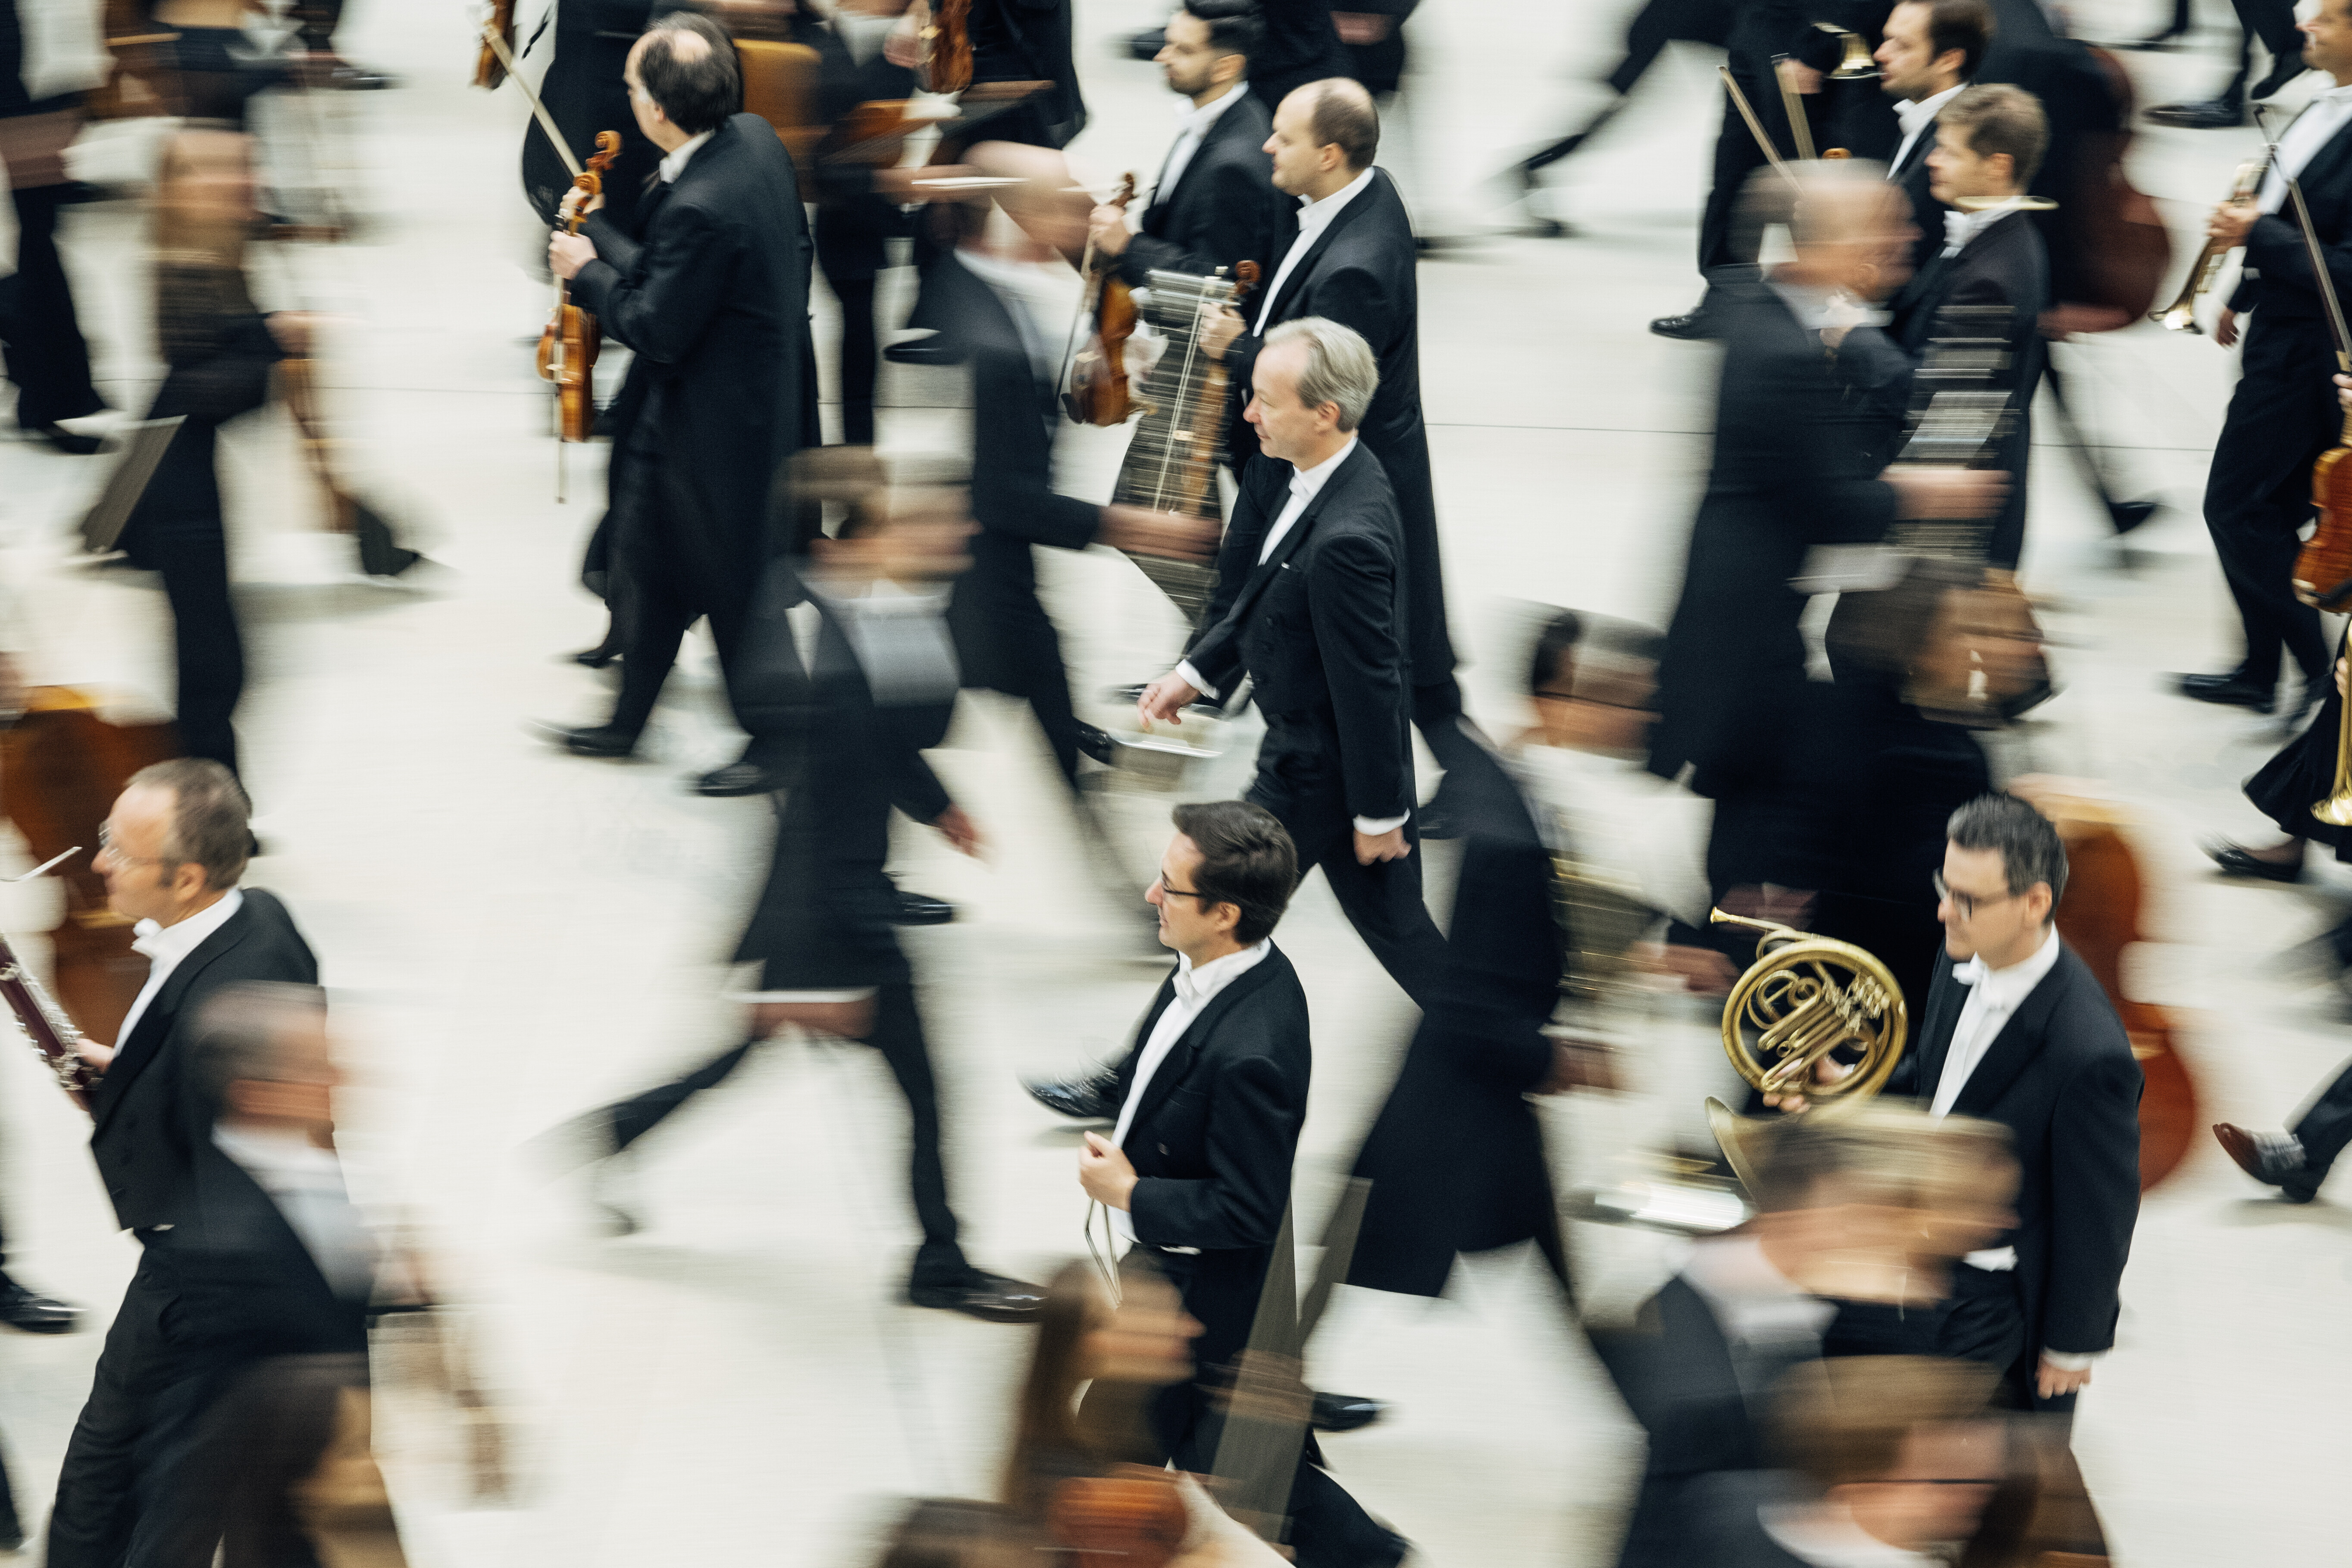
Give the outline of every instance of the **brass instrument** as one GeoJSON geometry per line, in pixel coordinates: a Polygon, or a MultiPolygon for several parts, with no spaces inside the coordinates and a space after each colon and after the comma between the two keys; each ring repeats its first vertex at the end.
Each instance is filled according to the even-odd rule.
{"type": "MultiPolygon", "coordinates": [[[[2187,273],[2180,294],[2169,304],[2149,317],[2168,330],[2203,335],[2195,314],[2197,300],[2215,285],[2231,247],[2210,237],[2187,273]]],[[[2239,166],[2228,201],[2233,203],[2252,198],[2259,189],[2268,161],[2249,160],[2239,166]]]]}
{"type": "MultiPolygon", "coordinates": [[[[2332,826],[2352,826],[2352,702],[2347,702],[2345,721],[2339,723],[2337,762],[2334,783],[2327,795],[2313,804],[2310,813],[2315,820],[2332,826]]],[[[2345,657],[2352,657],[2352,633],[2347,633],[2347,643],[2339,651],[2337,668],[2340,672],[2345,657]]],[[[2339,673],[2331,677],[2341,684],[2344,677],[2339,673]]]]}
{"type": "Polygon", "coordinates": [[[1843,58],[1837,66],[1828,73],[1829,79],[1841,81],[1874,79],[1881,75],[1872,52],[1862,37],[1854,32],[1823,22],[1815,22],[1815,28],[1836,35],[1842,45],[1843,58]]]}

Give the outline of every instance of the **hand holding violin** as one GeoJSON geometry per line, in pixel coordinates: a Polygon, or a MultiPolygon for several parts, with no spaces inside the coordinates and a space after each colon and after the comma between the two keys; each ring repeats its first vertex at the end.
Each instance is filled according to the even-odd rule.
{"type": "Polygon", "coordinates": [[[558,231],[551,235],[549,248],[549,264],[555,276],[569,282],[590,262],[598,258],[593,242],[585,237],[558,231]]]}
{"type": "Polygon", "coordinates": [[[559,206],[558,217],[560,225],[569,228],[575,217],[583,217],[604,209],[606,204],[604,196],[600,187],[592,196],[586,196],[583,204],[584,194],[579,186],[575,185],[565,192],[559,206]]]}
{"type": "Polygon", "coordinates": [[[1117,258],[1129,247],[1130,232],[1127,226],[1125,208],[1104,203],[1093,208],[1088,219],[1088,238],[1097,258],[1117,258]]]}
{"type": "Polygon", "coordinates": [[[1201,331],[1199,340],[1202,352],[1214,358],[1222,358],[1242,333],[1246,324],[1241,315],[1227,306],[1220,306],[1201,331]]]}

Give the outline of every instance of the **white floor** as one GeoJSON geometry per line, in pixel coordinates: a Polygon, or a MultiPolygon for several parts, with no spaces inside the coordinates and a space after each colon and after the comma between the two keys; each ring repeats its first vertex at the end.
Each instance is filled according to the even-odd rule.
{"type": "MultiPolygon", "coordinates": [[[[520,732],[526,717],[594,718],[604,688],[556,656],[593,639],[603,616],[573,578],[601,490],[601,448],[574,449],[570,505],[551,500],[553,457],[526,347],[547,302],[514,170],[523,104],[463,86],[474,53],[456,0],[357,5],[347,50],[408,84],[323,105],[362,237],[262,276],[279,301],[341,312],[329,384],[362,489],[430,533],[446,571],[420,592],[352,582],[276,415],[232,436],[224,463],[256,675],[239,718],[270,854],[251,879],[287,896],[319,949],[361,1085],[349,1096],[346,1142],[356,1180],[437,1234],[527,1435],[529,1487],[511,1510],[461,1507],[443,1424],[424,1403],[394,1399],[383,1436],[417,1562],[439,1568],[594,1567],[658,1555],[710,1564],[847,1563],[893,1495],[990,1489],[1024,1333],[890,1304],[909,1245],[895,1095],[868,1057],[783,1044],[659,1142],[646,1179],[658,1224],[625,1242],[593,1236],[570,1187],[541,1187],[517,1146],[567,1114],[727,1045],[722,963],[763,866],[764,807],[684,795],[679,775],[729,756],[733,736],[700,653],[674,682],[648,762],[626,767],[556,757],[520,732]]],[[[1692,301],[1691,237],[1714,121],[1711,57],[1678,47],[1600,145],[1559,168],[1551,199],[1575,239],[1507,237],[1487,174],[1589,106],[1629,5],[1446,0],[1415,18],[1412,103],[1386,149],[1433,223],[1490,237],[1422,268],[1423,371],[1457,634],[1479,714],[1505,729],[1519,600],[1662,617],[1705,461],[1714,351],[1651,338],[1643,323],[1692,301]]],[[[2065,689],[2006,751],[2008,764],[2098,777],[2139,810],[2158,896],[2139,988],[2187,1011],[2207,1117],[2274,1127],[2346,1050],[2335,994],[2277,959],[2352,895],[2335,869],[2301,891],[2218,883],[2193,847],[2198,832],[2260,830],[2236,785],[2277,743],[2265,723],[2161,695],[2164,671],[2222,668],[2236,635],[2195,509],[2233,364],[2208,341],[2138,328],[2074,355],[2114,464],[2176,504],[2120,562],[2061,451],[2038,459],[2029,582],[2050,599],[2065,689]]],[[[2118,1347],[2084,1403],[2076,1441],[2122,1556],[2155,1566],[2326,1559],[2351,1442],[2339,1415],[2352,1209],[2276,1206],[2203,1146],[2143,1210],[2118,1347]]],[[[904,879],[960,904],[958,923],[912,934],[947,1100],[956,1198],[977,1261],[1034,1278],[1081,1248],[1070,1133],[1021,1095],[1015,1075],[1117,1048],[1154,976],[1130,958],[1134,920],[1092,887],[1026,715],[971,700],[940,763],[994,842],[984,866],[909,834],[904,879]]],[[[1625,1417],[1521,1260],[1472,1268],[1437,1306],[1346,1292],[1317,1346],[1318,1383],[1394,1400],[1391,1422],[1329,1445],[1343,1479],[1442,1565],[1606,1563],[1636,1447],[1625,1417]]],[[[100,468],[15,445],[0,451],[0,552],[37,679],[169,693],[168,634],[152,584],[68,566],[65,539],[100,468]]],[[[12,1270],[105,1312],[129,1269],[67,1106],[14,1051],[0,1053],[12,1270]]],[[[1316,1004],[1320,1069],[1300,1168],[1314,1208],[1385,1090],[1411,1016],[1316,886],[1282,930],[1316,1004]]],[[[1705,1016],[1668,1005],[1633,1028],[1644,1092],[1549,1109],[1569,1174],[1608,1173],[1690,1117],[1708,1047],[1705,1016]]],[[[140,213],[127,201],[74,210],[65,240],[105,390],[135,410],[155,383],[140,213]]],[[[1154,593],[1116,556],[1045,563],[1083,691],[1160,668],[1176,636],[1154,593]]],[[[1170,125],[1155,72],[1116,50],[1118,34],[1159,20],[1158,0],[1086,0],[1081,62],[1095,123],[1074,151],[1097,174],[1156,167],[1170,125]]],[[[99,1341],[94,1333],[0,1341],[0,1422],[28,1518],[38,1520],[99,1341]]],[[[2147,132],[2133,171],[2187,237],[2254,135],[2147,132]]],[[[884,441],[900,450],[950,450],[961,435],[950,384],[886,367],[884,441]]],[[[1588,1229],[1576,1238],[1598,1295],[1631,1298],[1665,1266],[1650,1237],[1588,1229]]],[[[2204,56],[2127,56],[2146,103],[2203,92],[2219,72],[2204,56]]],[[[1068,433],[1066,488],[1107,495],[1121,437],[1068,433]]],[[[2085,0],[2085,25],[2145,32],[2157,7],[2085,0]]],[[[1125,826],[1139,868],[1156,852],[1161,803],[1139,800],[1125,826]]],[[[47,924],[37,889],[0,900],[13,932],[47,924]]]]}

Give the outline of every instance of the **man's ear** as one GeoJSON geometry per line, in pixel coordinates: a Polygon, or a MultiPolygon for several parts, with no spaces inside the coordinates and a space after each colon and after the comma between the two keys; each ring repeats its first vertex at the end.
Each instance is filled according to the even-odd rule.
{"type": "Polygon", "coordinates": [[[1242,911],[1238,905],[1229,902],[1221,902],[1215,906],[1212,918],[1215,922],[1221,933],[1229,933],[1237,928],[1242,917],[1242,911]]]}

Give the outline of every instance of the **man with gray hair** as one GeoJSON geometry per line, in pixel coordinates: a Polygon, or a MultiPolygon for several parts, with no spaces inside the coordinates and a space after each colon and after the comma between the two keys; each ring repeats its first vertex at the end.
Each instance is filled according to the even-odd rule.
{"type": "Polygon", "coordinates": [[[1182,708],[1202,697],[1228,693],[1246,672],[1267,725],[1249,799],[1273,813],[1292,835],[1301,869],[1320,865],[1349,921],[1400,986],[1423,1005],[1444,958],[1444,941],[1422,900],[1419,861],[1412,856],[1412,658],[1407,644],[1408,557],[1395,498],[1381,462],[1357,434],[1380,382],[1372,349],[1355,330],[1318,317],[1277,325],[1255,356],[1246,416],[1266,459],[1247,468],[1220,563],[1221,617],[1195,641],[1185,661],[1146,689],[1138,704],[1146,721],[1180,723],[1182,708]]]}
{"type": "Polygon", "coordinates": [[[110,1568],[126,1558],[137,1518],[135,1451],[147,1436],[173,1366],[162,1326],[180,1302],[167,1252],[194,1206],[197,1153],[211,1149],[214,1107],[189,1068],[195,1022],[207,997],[239,982],[318,983],[316,960],[283,905],[268,892],[237,887],[253,845],[247,796],[228,768],[209,759],[183,758],[133,773],[100,828],[97,859],[114,913],[136,922],[133,947],[152,966],[111,1046],[86,1041],[83,1054],[103,1074],[91,1096],[92,1152],[120,1223],[143,1249],[94,1373],[93,1385],[63,1459],[46,1559],[57,1568],[110,1568]]]}

